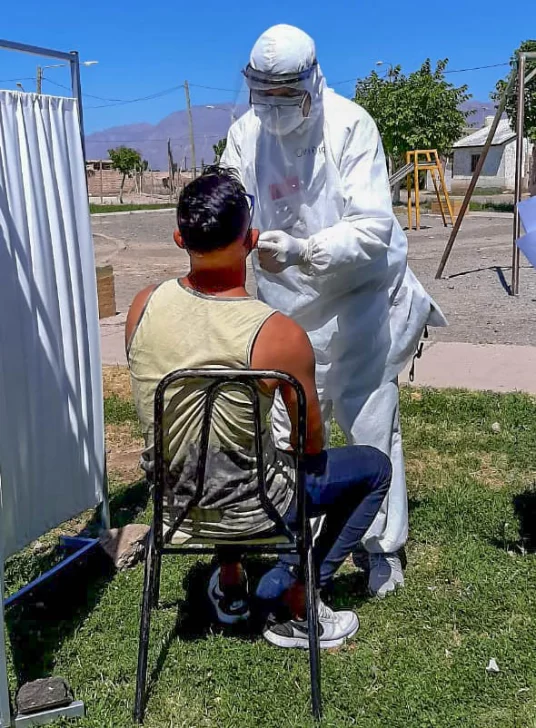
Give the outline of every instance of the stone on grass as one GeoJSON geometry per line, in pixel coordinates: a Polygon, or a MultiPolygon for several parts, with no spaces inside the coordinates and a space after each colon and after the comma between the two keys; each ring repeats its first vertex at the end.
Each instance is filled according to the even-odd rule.
{"type": "Polygon", "coordinates": [[[130,524],[122,528],[116,528],[103,532],[100,537],[100,543],[102,548],[111,559],[118,570],[124,570],[133,566],[143,558],[144,554],[147,537],[149,530],[149,526],[141,524],[130,524]]]}
{"type": "Polygon", "coordinates": [[[494,422],[491,427],[493,433],[498,434],[501,432],[501,426],[499,422],[494,422]]]}
{"type": "Polygon", "coordinates": [[[486,668],[486,671],[490,674],[496,674],[500,672],[500,669],[495,659],[496,658],[491,658],[486,668]]]}
{"type": "Polygon", "coordinates": [[[69,686],[65,679],[58,677],[52,677],[48,678],[40,679],[25,684],[20,688],[16,700],[18,712],[24,715],[40,712],[70,705],[73,700],[73,695],[69,686]]]}

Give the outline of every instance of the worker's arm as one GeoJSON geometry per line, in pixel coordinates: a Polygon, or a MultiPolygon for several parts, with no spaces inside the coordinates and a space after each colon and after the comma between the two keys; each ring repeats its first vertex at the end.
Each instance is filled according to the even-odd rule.
{"type": "MultiPolygon", "coordinates": [[[[393,212],[385,157],[377,128],[371,117],[363,110],[359,108],[359,116],[348,132],[337,162],[343,191],[344,207],[339,222],[316,233],[306,239],[281,240],[275,230],[275,244],[270,243],[271,232],[262,233],[259,248],[261,265],[269,270],[268,264],[263,265],[262,250],[266,246],[268,254],[276,255],[280,246],[290,248],[290,254],[286,256],[284,251],[279,258],[288,264],[298,264],[311,275],[325,275],[336,274],[346,269],[367,275],[366,268],[385,257],[390,244],[395,218],[393,212]]],[[[350,283],[355,286],[355,277],[350,283]]]]}
{"type": "Polygon", "coordinates": [[[128,356],[128,352],[131,340],[149,299],[151,295],[157,286],[156,285],[152,285],[137,293],[129,309],[125,326],[125,346],[128,356]]]}
{"type": "MultiPolygon", "coordinates": [[[[298,324],[280,313],[274,313],[265,323],[261,329],[254,344],[251,357],[251,365],[253,369],[264,369],[277,370],[291,375],[301,383],[305,392],[307,407],[306,445],[305,450],[307,454],[317,454],[324,448],[323,427],[320,406],[315,381],[315,356],[308,336],[298,324]]],[[[265,383],[272,391],[279,387],[291,421],[291,445],[296,445],[298,419],[297,414],[297,398],[294,388],[286,384],[282,385],[276,382],[270,381],[265,383]]]]}
{"type": "Polygon", "coordinates": [[[239,120],[230,127],[227,138],[226,147],[221,157],[220,163],[222,167],[235,170],[241,177],[241,148],[239,139],[241,134],[239,126],[241,120],[239,120]]]}

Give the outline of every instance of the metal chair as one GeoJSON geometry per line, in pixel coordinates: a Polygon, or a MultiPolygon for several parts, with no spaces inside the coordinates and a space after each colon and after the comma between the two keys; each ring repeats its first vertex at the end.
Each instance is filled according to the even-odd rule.
{"type": "Polygon", "coordinates": [[[213,405],[218,392],[231,382],[237,384],[250,394],[253,408],[255,431],[255,454],[258,477],[259,499],[267,517],[273,524],[266,533],[242,540],[233,539],[232,544],[244,552],[273,554],[292,553],[299,555],[301,574],[305,581],[306,590],[309,648],[312,714],[318,721],[322,715],[318,613],[315,567],[313,561],[311,525],[306,513],[305,500],[304,454],[306,427],[306,402],[304,390],[298,381],[284,372],[214,369],[191,369],[172,372],[159,383],[155,396],[154,438],[155,478],[153,492],[154,514],[146,551],[144,584],[141,616],[134,719],[141,724],[144,717],[151,610],[158,605],[162,555],[175,554],[211,554],[221,542],[204,539],[196,544],[191,538],[186,545],[171,545],[171,540],[192,507],[198,506],[203,494],[213,405]],[[205,398],[200,453],[197,466],[195,494],[164,536],[163,518],[164,504],[164,485],[169,464],[165,458],[163,417],[165,409],[165,393],[171,385],[188,380],[209,380],[205,398]],[[297,395],[298,431],[296,454],[296,498],[299,529],[296,535],[290,531],[268,496],[265,479],[261,413],[257,382],[267,379],[285,382],[293,387],[297,395]]]}

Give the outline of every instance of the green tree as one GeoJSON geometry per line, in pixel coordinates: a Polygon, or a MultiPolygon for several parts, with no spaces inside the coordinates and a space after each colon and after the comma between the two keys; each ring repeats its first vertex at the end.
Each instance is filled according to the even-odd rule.
{"type": "Polygon", "coordinates": [[[213,150],[215,155],[214,162],[215,164],[219,164],[224,151],[225,151],[227,140],[226,138],[221,138],[217,143],[213,145],[213,150]]]}
{"type": "Polygon", "coordinates": [[[444,77],[448,59],[438,61],[434,70],[428,58],[418,70],[408,75],[403,74],[400,66],[393,67],[387,78],[382,78],[374,70],[368,77],[358,80],[354,100],[369,112],[378,126],[391,167],[391,172],[405,163],[406,152],[418,149],[436,149],[442,157],[450,154],[453,144],[461,137],[466,126],[467,113],[460,109],[461,104],[471,98],[466,85],[456,87],[444,77]]]}
{"type": "Polygon", "coordinates": [[[122,174],[122,178],[120,188],[119,203],[123,204],[123,198],[124,184],[127,177],[131,177],[138,172],[142,171],[144,164],[140,153],[133,149],[123,146],[107,150],[112,163],[112,166],[122,174]]]}
{"type": "MultiPolygon", "coordinates": [[[[511,59],[510,63],[511,67],[510,73],[516,74],[514,82],[508,94],[506,104],[506,110],[512,129],[516,130],[517,118],[517,55],[518,51],[536,52],[536,40],[527,40],[522,43],[511,59]]],[[[536,82],[534,77],[525,89],[525,115],[524,120],[525,136],[536,145],[536,82]]],[[[534,146],[532,154],[531,179],[529,183],[533,194],[536,194],[536,146],[534,146]]],[[[498,101],[507,88],[509,77],[499,81],[496,86],[496,90],[491,96],[493,100],[498,101]]],[[[536,60],[526,59],[526,75],[536,69],[536,60]]]]}
{"type": "MultiPolygon", "coordinates": [[[[536,143],[536,79],[534,79],[526,86],[525,93],[525,134],[532,141],[536,143]]],[[[515,80],[511,88],[507,98],[506,111],[512,127],[515,131],[517,120],[517,74],[515,80]]],[[[517,65],[517,53],[521,51],[530,52],[536,52],[536,40],[528,40],[522,43],[511,59],[510,64],[512,69],[510,73],[516,73],[517,65]]],[[[508,84],[508,78],[498,81],[496,88],[496,92],[492,94],[492,99],[497,100],[501,97],[508,84]]],[[[526,75],[536,68],[536,60],[527,59],[526,66],[526,75]]]]}

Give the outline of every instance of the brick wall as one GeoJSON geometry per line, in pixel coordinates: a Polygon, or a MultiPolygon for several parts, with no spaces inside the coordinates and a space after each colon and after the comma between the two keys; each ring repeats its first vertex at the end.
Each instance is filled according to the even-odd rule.
{"type": "MultiPolygon", "coordinates": [[[[128,177],[125,181],[124,194],[133,194],[137,192],[141,192],[148,195],[164,196],[169,194],[169,176],[167,172],[153,171],[155,172],[144,172],[142,180],[128,177]]],[[[87,170],[88,186],[88,192],[91,197],[97,197],[101,196],[108,197],[119,195],[121,180],[122,176],[117,170],[97,170],[92,169],[87,170]]],[[[189,175],[181,174],[181,184],[189,180],[189,175]]],[[[175,186],[177,183],[177,178],[175,178],[175,186]]]]}

